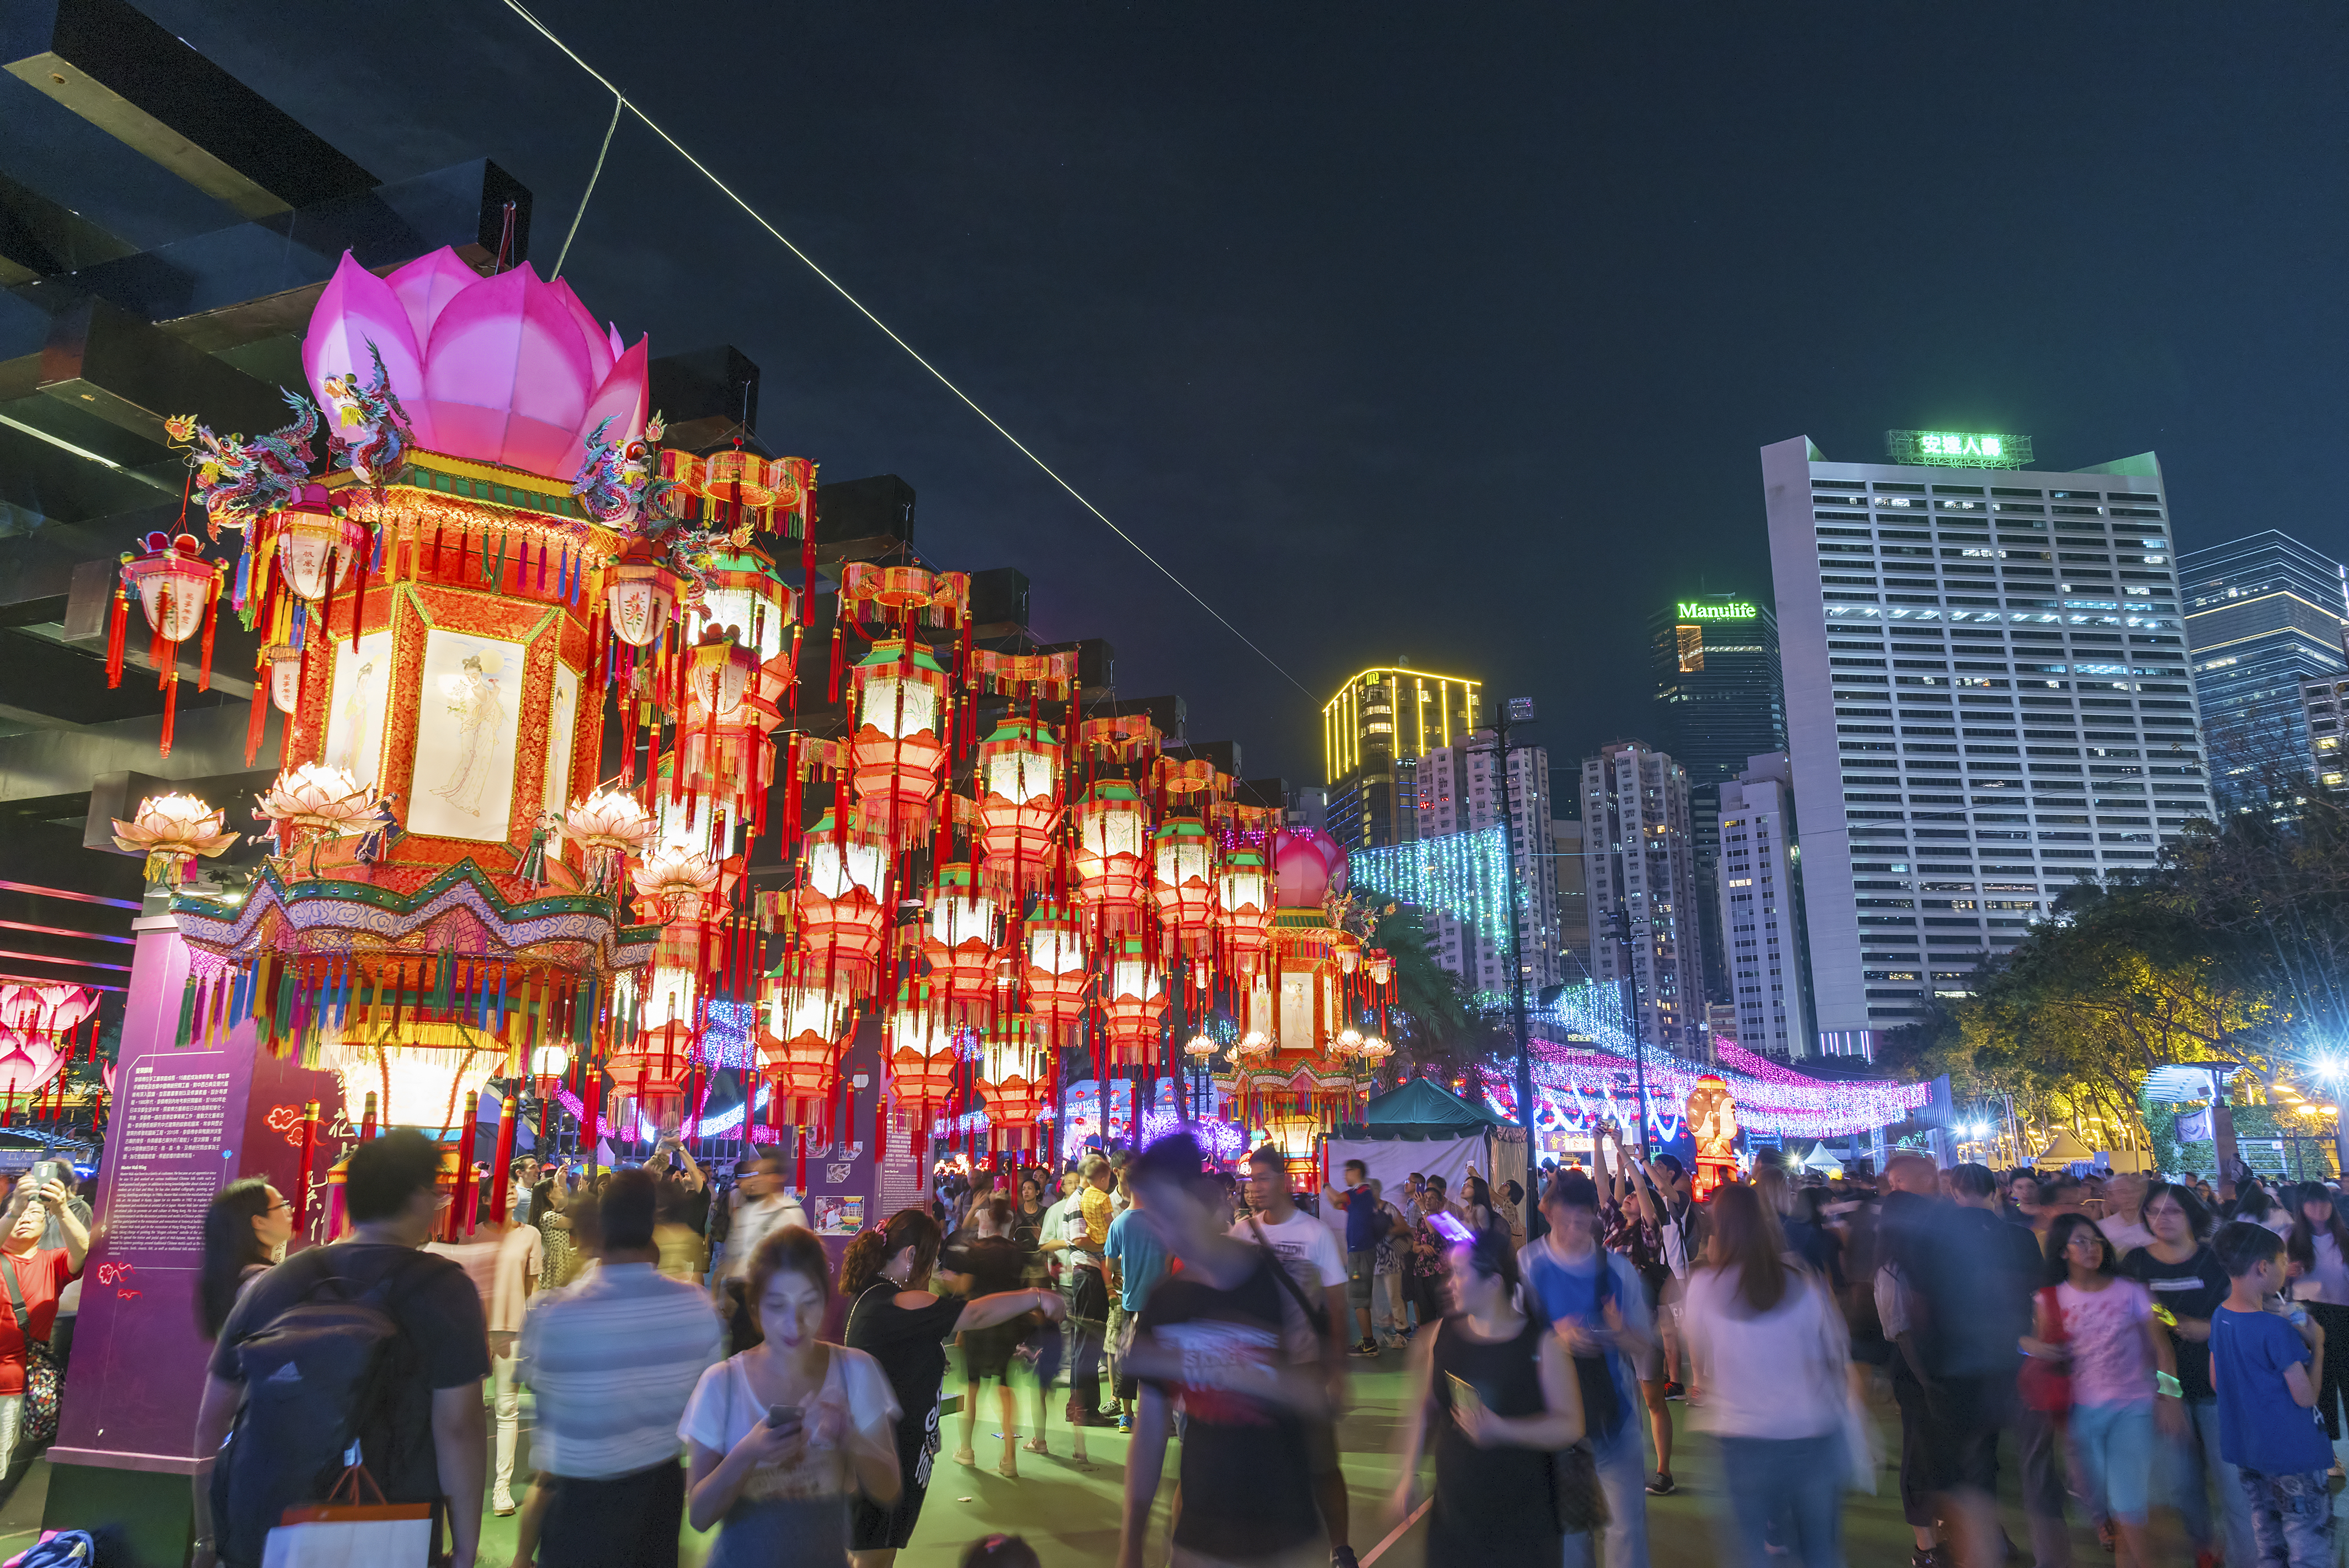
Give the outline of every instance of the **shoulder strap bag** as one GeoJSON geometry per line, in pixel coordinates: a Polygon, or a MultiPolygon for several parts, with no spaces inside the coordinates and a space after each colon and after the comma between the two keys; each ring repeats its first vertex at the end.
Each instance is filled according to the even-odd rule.
{"type": "Polygon", "coordinates": [[[1327,1340],[1330,1327],[1326,1307],[1311,1301],[1291,1274],[1278,1253],[1270,1244],[1255,1215],[1249,1214],[1247,1222],[1260,1252],[1270,1264],[1278,1282],[1300,1309],[1318,1340],[1327,1340]]]}
{"type": "Polygon", "coordinates": [[[47,1341],[35,1338],[14,1260],[0,1264],[14,1319],[25,1346],[25,1378],[24,1405],[17,1441],[19,1454],[53,1442],[57,1433],[61,1376],[55,1355],[47,1341]]]}

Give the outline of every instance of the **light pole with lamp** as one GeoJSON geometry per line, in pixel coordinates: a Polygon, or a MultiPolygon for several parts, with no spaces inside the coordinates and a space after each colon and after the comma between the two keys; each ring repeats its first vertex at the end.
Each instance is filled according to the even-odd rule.
{"type": "MultiPolygon", "coordinates": [[[[1521,895],[1516,849],[1516,810],[1508,764],[1512,727],[1535,722],[1535,702],[1527,697],[1506,698],[1495,727],[1495,743],[1489,749],[1495,756],[1501,786],[1506,887],[1506,891],[1516,1051],[1516,1094],[1520,1121],[1525,1131],[1526,1165],[1522,1219],[1527,1236],[1534,1233],[1538,1196],[1535,1189],[1537,1138],[1530,1068],[1529,1037],[1520,906],[1532,907],[1532,901],[1521,895]]],[[[1645,1107],[1643,1081],[1641,1108],[1643,1147],[1645,1107]]]]}
{"type": "Polygon", "coordinates": [[[1190,1094],[1192,1114],[1189,1119],[1195,1122],[1206,1121],[1209,1098],[1207,1087],[1211,1080],[1213,1058],[1219,1048],[1218,1043],[1208,1034],[1202,1032],[1195,1035],[1183,1048],[1194,1079],[1190,1094]]]}

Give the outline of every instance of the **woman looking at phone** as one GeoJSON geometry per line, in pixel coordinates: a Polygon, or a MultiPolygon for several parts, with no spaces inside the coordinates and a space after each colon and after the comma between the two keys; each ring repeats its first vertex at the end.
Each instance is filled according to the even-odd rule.
{"type": "Polygon", "coordinates": [[[788,1227],[766,1236],[748,1262],[746,1304],[765,1338],[702,1375],[678,1429],[688,1446],[688,1514],[697,1532],[723,1524],[708,1559],[709,1568],[788,1568],[802,1563],[835,1568],[849,1553],[851,1497],[891,1503],[903,1489],[892,1429],[898,1408],[886,1378],[870,1356],[817,1339],[831,1297],[830,1268],[819,1239],[801,1227],[788,1227]]]}
{"type": "Polygon", "coordinates": [[[1464,1224],[1439,1211],[1438,1229],[1454,1233],[1448,1255],[1451,1308],[1433,1330],[1428,1355],[1417,1364],[1414,1408],[1427,1411],[1427,1419],[1408,1421],[1393,1511],[1407,1516],[1428,1431],[1434,1430],[1435,1483],[1424,1558],[1430,1568],[1535,1568],[1559,1563],[1565,1536],[1553,1490],[1557,1481],[1552,1454],[1581,1440],[1584,1418],[1578,1378],[1563,1340],[1523,1309],[1516,1263],[1506,1231],[1493,1227],[1471,1234],[1464,1224]]]}

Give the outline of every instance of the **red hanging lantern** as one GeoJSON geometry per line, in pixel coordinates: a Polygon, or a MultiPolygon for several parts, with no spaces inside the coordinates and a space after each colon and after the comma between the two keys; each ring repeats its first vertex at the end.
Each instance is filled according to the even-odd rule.
{"type": "Polygon", "coordinates": [[[1025,923],[1023,960],[1028,1008],[1048,1042],[1060,1042],[1081,1017],[1092,976],[1082,932],[1065,911],[1056,906],[1043,906],[1025,923]]]}
{"type": "Polygon", "coordinates": [[[1161,1020],[1168,1003],[1157,961],[1140,939],[1129,938],[1121,943],[1107,966],[1103,1001],[1104,1038],[1112,1065],[1139,1066],[1156,1061],[1161,1020]]]}
{"type": "Polygon", "coordinates": [[[636,648],[653,645],[670,624],[682,596],[682,582],[671,569],[654,561],[650,547],[639,542],[605,573],[607,623],[613,637],[636,648]]]}
{"type": "Polygon", "coordinates": [[[1103,941],[1113,942],[1141,932],[1146,916],[1146,895],[1151,870],[1148,819],[1144,805],[1132,785],[1116,778],[1095,782],[1075,808],[1076,841],[1073,858],[1077,899],[1084,916],[1103,941]]]}
{"type": "Polygon", "coordinates": [[[1216,841],[1198,819],[1187,816],[1170,819],[1154,836],[1154,872],[1153,887],[1168,954],[1200,954],[1213,951],[1217,912],[1216,841]]]}
{"type": "Polygon", "coordinates": [[[880,955],[888,934],[891,912],[886,902],[890,857],[886,847],[859,838],[830,810],[810,832],[802,851],[800,885],[793,897],[800,947],[797,957],[800,981],[854,999],[869,998],[875,993],[880,955]]]}
{"type": "Polygon", "coordinates": [[[1275,917],[1272,903],[1271,880],[1262,853],[1251,849],[1232,851],[1217,878],[1218,926],[1222,945],[1221,959],[1227,972],[1245,977],[1253,975],[1269,950],[1275,917]]]}
{"type": "Polygon", "coordinates": [[[929,836],[947,765],[951,681],[926,647],[905,640],[882,641],[854,669],[853,681],[855,724],[852,743],[852,784],[864,817],[887,841],[900,849],[912,847],[929,836]]]}
{"type": "Polygon", "coordinates": [[[157,669],[159,688],[167,694],[159,749],[169,757],[174,735],[180,644],[202,632],[198,689],[209,689],[211,654],[222,567],[199,556],[200,543],[191,534],[170,536],[159,531],[146,535],[147,553],[121,556],[120,579],[124,590],[117,593],[109,636],[109,686],[119,686],[121,673],[128,595],[136,595],[150,630],[150,661],[157,669]]]}
{"type": "Polygon", "coordinates": [[[923,950],[933,986],[941,986],[949,1007],[959,1020],[982,1026],[992,1015],[997,960],[1002,922],[995,897],[980,887],[973,867],[962,861],[941,866],[928,913],[923,950]]]}
{"type": "Polygon", "coordinates": [[[1027,717],[1009,717],[978,748],[978,837],[985,853],[984,876],[1005,898],[1015,901],[1048,883],[1055,852],[1054,832],[1060,818],[1060,779],[1063,751],[1052,729],[1027,717]]]}

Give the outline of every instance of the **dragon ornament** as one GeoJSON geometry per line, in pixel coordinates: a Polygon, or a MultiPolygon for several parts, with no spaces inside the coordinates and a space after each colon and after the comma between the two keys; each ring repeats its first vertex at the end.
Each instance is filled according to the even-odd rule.
{"type": "Polygon", "coordinates": [[[393,389],[379,349],[371,339],[367,345],[373,366],[372,379],[363,387],[355,374],[326,377],[322,387],[336,412],[336,427],[327,433],[330,458],[347,462],[353,473],[368,487],[378,506],[385,501],[387,487],[399,479],[406,467],[406,452],[417,440],[409,418],[393,389]]]}
{"type": "Polygon", "coordinates": [[[185,459],[194,473],[192,486],[204,509],[209,537],[216,542],[222,526],[243,530],[254,519],[283,509],[298,500],[314,460],[311,445],[320,427],[316,409],[305,397],[280,388],[283,399],[297,417],[287,425],[248,442],[239,432],[219,438],[191,415],[166,418],[166,435],[174,446],[185,449],[185,459]]]}

